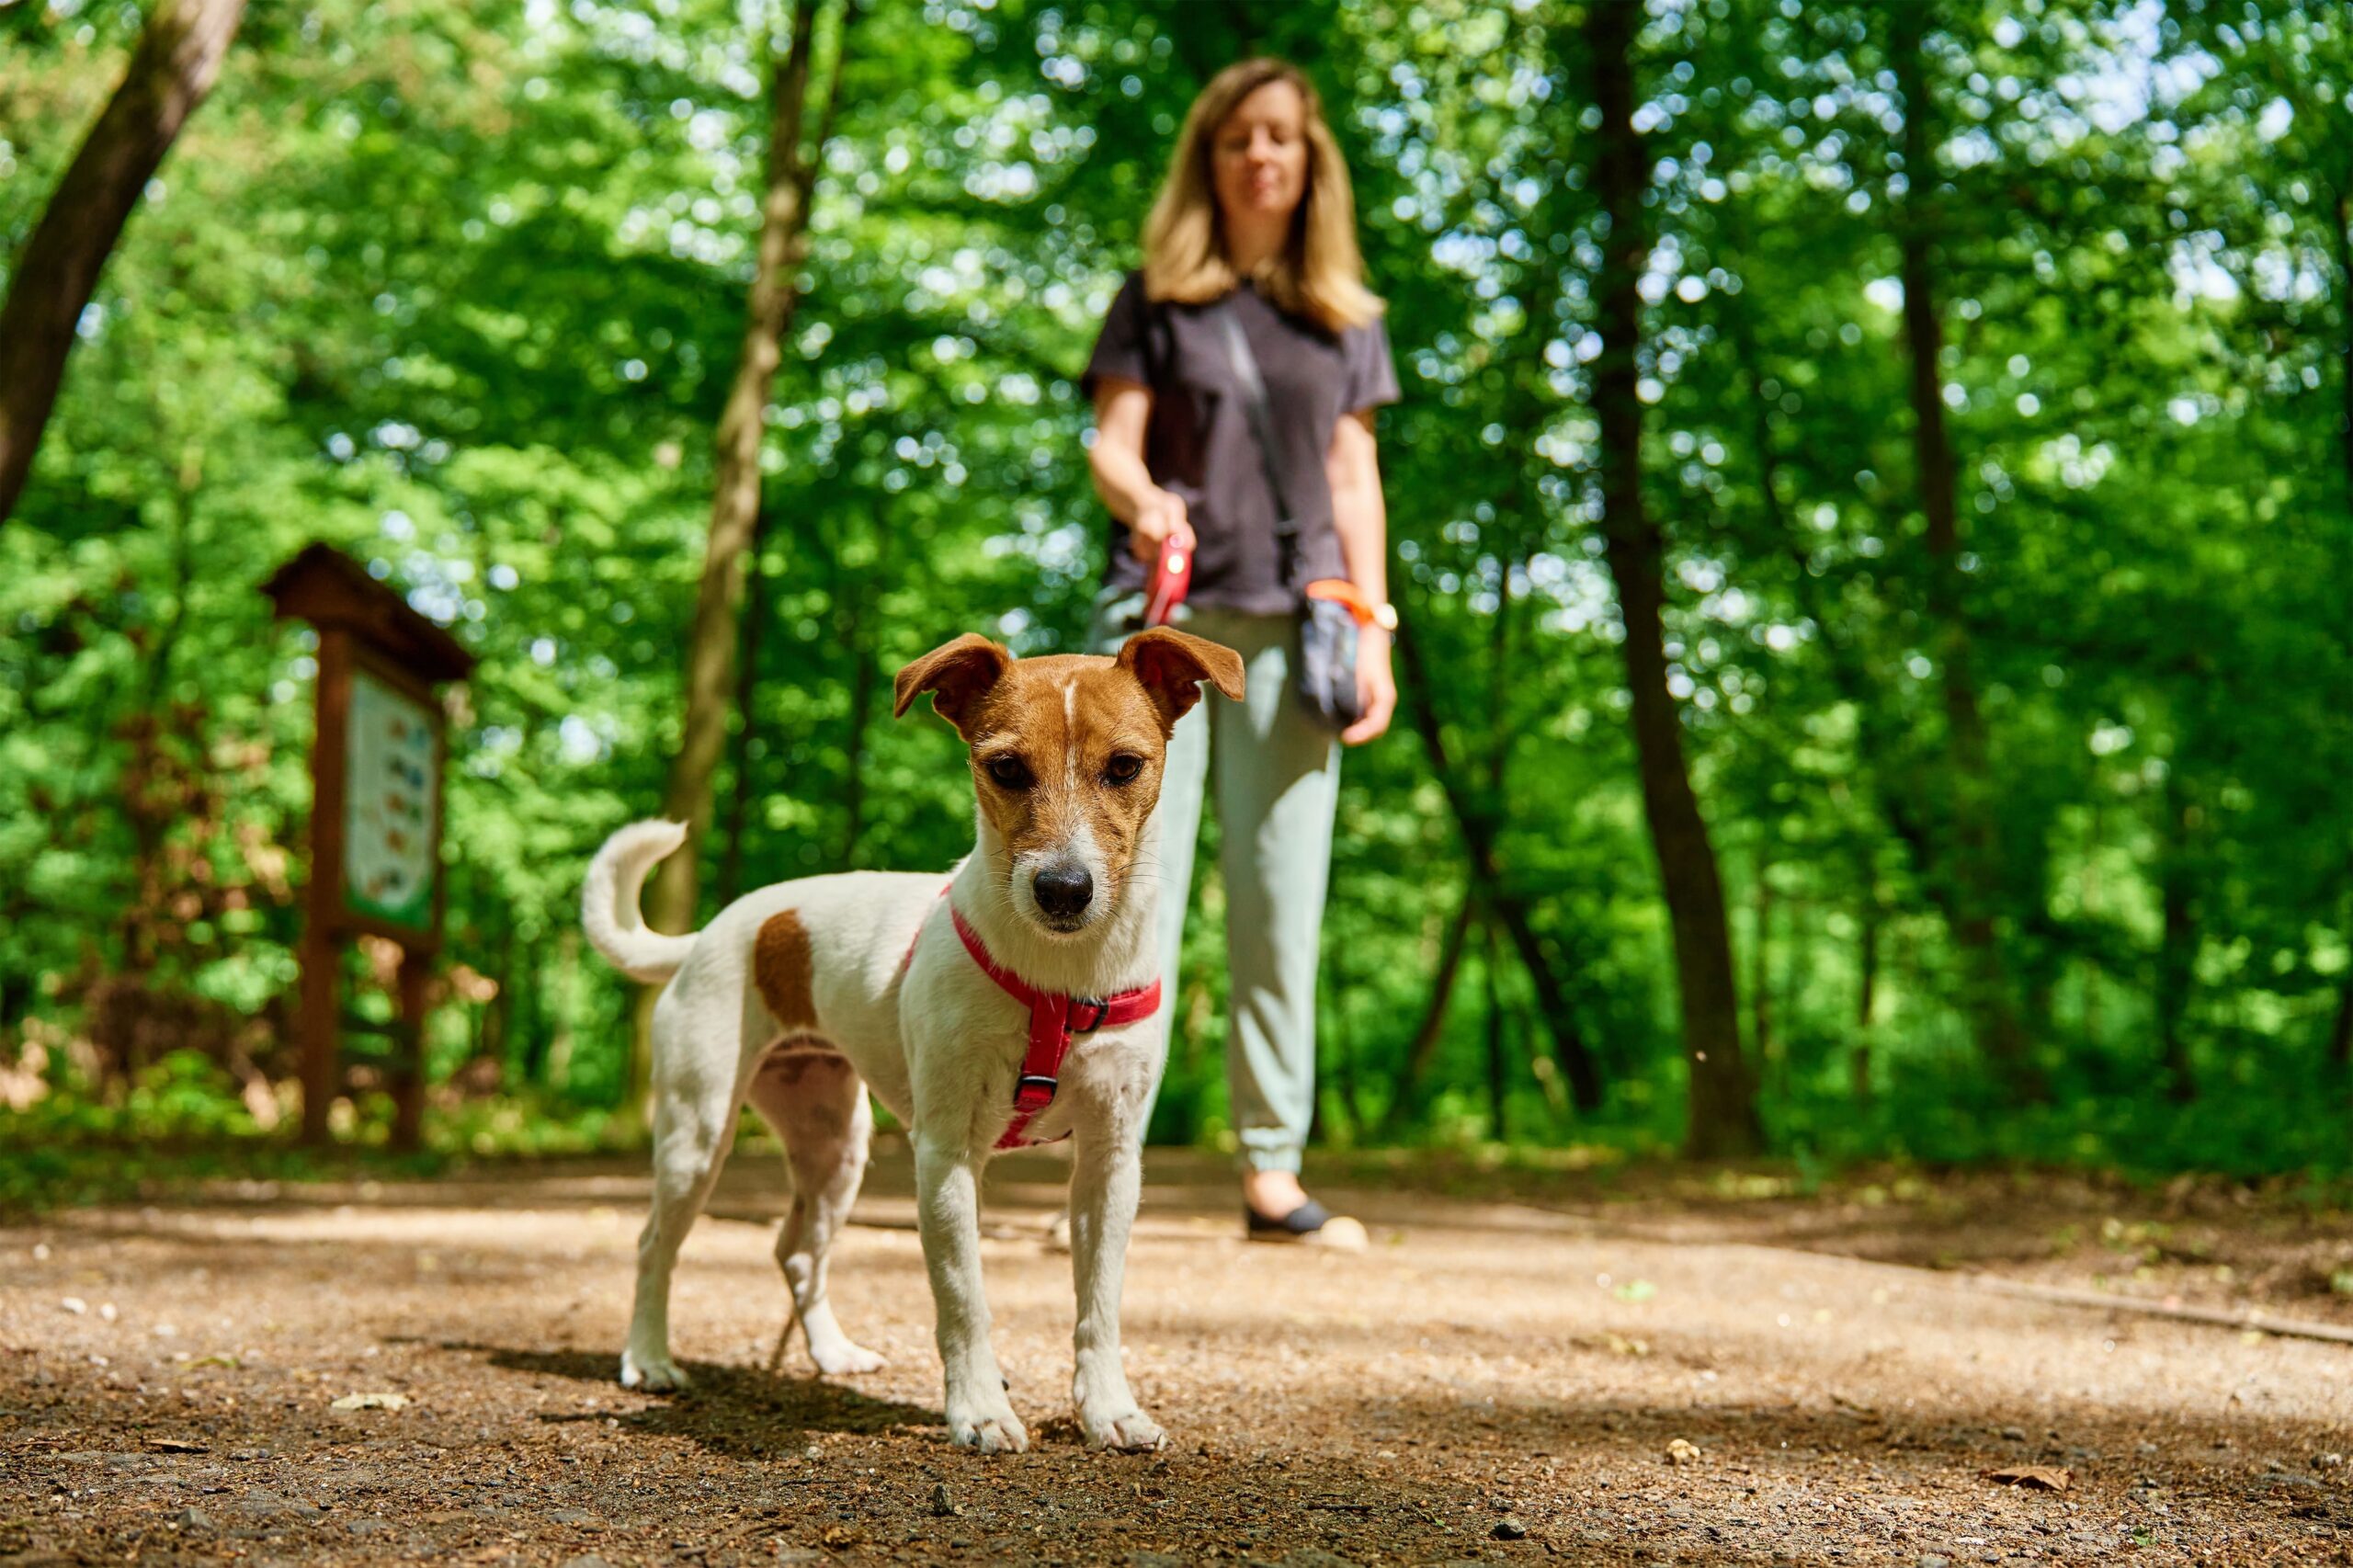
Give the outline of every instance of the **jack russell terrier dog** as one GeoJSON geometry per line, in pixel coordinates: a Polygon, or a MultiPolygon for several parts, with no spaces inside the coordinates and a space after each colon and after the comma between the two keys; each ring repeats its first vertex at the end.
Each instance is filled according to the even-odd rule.
{"type": "Polygon", "coordinates": [[[894,717],[925,692],[965,740],[977,799],[977,847],[949,877],[869,871],[795,880],[746,894],[696,935],[661,935],[642,926],[638,895],[649,869],[683,842],[680,824],[642,821],[615,834],[593,858],[584,891],[584,926],[597,951],[636,981],[666,983],[653,1014],[654,1196],[640,1247],[633,1316],[620,1371],[623,1386],[666,1392],[688,1382],[669,1351],[667,1308],[676,1256],[720,1173],[747,1100],[782,1140],[794,1192],[775,1251],[813,1361],[829,1376],[875,1370],[884,1362],[845,1335],[827,1301],[827,1250],[855,1201],[869,1153],[870,1090],[910,1130],[951,1439],[984,1452],[1022,1451],[1029,1444],[992,1347],[979,1259],[980,1171],[994,1150],[1074,1136],[1070,1227],[1076,1299],[1074,1404],[1089,1447],[1149,1451],[1165,1437],[1132,1397],[1121,1361],[1119,1316],[1147,1111],[1163,1065],[1156,807],[1166,740],[1206,681],[1231,699],[1244,696],[1244,665],[1229,648],[1163,627],[1137,633],[1116,655],[1020,659],[976,634],[958,638],[898,672],[894,717]]]}

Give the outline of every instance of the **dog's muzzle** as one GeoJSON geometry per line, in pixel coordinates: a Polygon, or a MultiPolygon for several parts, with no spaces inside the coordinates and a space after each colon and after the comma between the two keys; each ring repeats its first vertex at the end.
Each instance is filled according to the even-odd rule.
{"type": "Polygon", "coordinates": [[[1066,929],[1074,927],[1081,921],[1094,896],[1094,881],[1091,873],[1082,865],[1063,865],[1042,868],[1032,876],[1032,893],[1039,908],[1051,925],[1066,929]]]}

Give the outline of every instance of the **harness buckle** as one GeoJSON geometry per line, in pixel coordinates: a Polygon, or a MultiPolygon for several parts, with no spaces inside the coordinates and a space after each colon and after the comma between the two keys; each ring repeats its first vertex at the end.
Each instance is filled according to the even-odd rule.
{"type": "Polygon", "coordinates": [[[1022,1074],[1017,1082],[1014,1097],[1017,1109],[1032,1112],[1042,1110],[1052,1103],[1058,1087],[1058,1080],[1051,1076],[1022,1074]]]}
{"type": "Polygon", "coordinates": [[[1068,1005],[1065,1026],[1067,1032],[1074,1034],[1092,1033],[1103,1027],[1108,1020],[1110,1010],[1110,1003],[1103,999],[1073,995],[1068,1005]],[[1078,1021],[1078,1009],[1083,1007],[1093,1009],[1092,1017],[1084,1023],[1078,1021]]]}

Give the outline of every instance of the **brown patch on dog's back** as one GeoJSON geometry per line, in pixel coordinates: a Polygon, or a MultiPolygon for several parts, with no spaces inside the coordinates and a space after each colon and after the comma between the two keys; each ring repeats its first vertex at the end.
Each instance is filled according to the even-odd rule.
{"type": "Polygon", "coordinates": [[[813,958],[810,935],[798,911],[787,909],[772,916],[761,926],[755,940],[752,967],[755,983],[765,1005],[786,1035],[819,1032],[819,1021],[813,1000],[813,958]]]}

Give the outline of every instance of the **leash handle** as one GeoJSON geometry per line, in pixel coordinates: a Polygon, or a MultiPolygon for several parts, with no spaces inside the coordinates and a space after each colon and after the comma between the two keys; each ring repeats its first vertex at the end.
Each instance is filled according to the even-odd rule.
{"type": "Polygon", "coordinates": [[[1186,598],[1192,572],[1192,553],[1172,540],[1162,542],[1159,557],[1148,585],[1143,622],[1147,627],[1167,625],[1176,607],[1186,598]]]}

